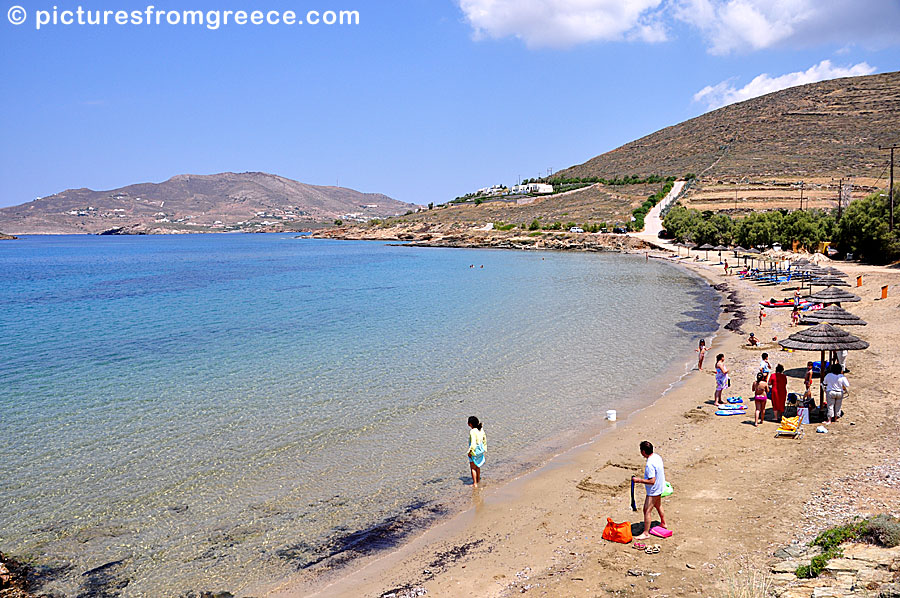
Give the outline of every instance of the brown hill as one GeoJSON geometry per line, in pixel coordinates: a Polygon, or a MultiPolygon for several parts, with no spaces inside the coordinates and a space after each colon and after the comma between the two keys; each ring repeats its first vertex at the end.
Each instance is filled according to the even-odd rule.
{"type": "Polygon", "coordinates": [[[253,172],[206,175],[178,175],[162,183],[142,183],[108,191],[94,191],[86,188],[69,190],[18,206],[0,209],[0,229],[13,234],[42,233],[94,233],[121,228],[128,232],[197,232],[239,230],[298,230],[339,218],[363,220],[400,214],[417,207],[380,194],[362,193],[348,188],[313,186],[271,174],[253,172]]]}
{"type": "Polygon", "coordinates": [[[900,71],[882,74],[830,80],[786,89],[724,107],[654,133],[557,173],[562,177],[597,176],[607,178],[632,174],[683,175],[692,172],[710,179],[841,177],[850,173],[858,177],[879,177],[887,157],[877,146],[900,141],[900,71]]]}

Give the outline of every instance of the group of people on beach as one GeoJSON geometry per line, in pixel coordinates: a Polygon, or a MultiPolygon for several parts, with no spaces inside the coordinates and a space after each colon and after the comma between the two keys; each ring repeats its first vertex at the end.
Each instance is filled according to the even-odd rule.
{"type": "MultiPolygon", "coordinates": [[[[784,367],[780,362],[773,369],[769,360],[769,354],[764,352],[761,356],[755,378],[751,385],[752,399],[754,403],[754,427],[763,424],[767,403],[771,401],[774,420],[779,424],[785,412],[788,395],[787,386],[788,382],[784,367]]],[[[832,423],[841,417],[842,400],[849,391],[849,382],[844,374],[844,367],[837,360],[830,368],[822,383],[825,391],[824,402],[819,405],[819,410],[825,412],[825,423],[832,423]]],[[[731,385],[728,368],[725,363],[725,355],[720,353],[716,356],[714,405],[718,407],[728,404],[722,397],[722,393],[731,385]]],[[[814,362],[810,361],[807,366],[804,378],[805,392],[802,399],[803,404],[815,403],[812,397],[812,387],[815,374],[814,362]]],[[[705,340],[701,339],[697,350],[699,354],[698,369],[702,371],[703,357],[708,350],[705,340]]],[[[749,345],[756,346],[752,333],[749,345]]]]}

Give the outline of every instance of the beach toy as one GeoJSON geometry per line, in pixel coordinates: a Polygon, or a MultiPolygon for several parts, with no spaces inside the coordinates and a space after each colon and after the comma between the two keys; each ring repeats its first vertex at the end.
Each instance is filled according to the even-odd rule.
{"type": "Polygon", "coordinates": [[[615,410],[607,410],[606,415],[606,419],[609,421],[616,421],[617,417],[617,414],[615,410]]]}
{"type": "Polygon", "coordinates": [[[673,532],[661,526],[655,526],[650,529],[649,533],[652,535],[663,538],[667,538],[672,536],[673,532]]]}
{"type": "Polygon", "coordinates": [[[746,406],[741,404],[728,404],[724,405],[720,405],[718,410],[725,410],[729,411],[736,410],[742,410],[746,409],[746,406]]]}
{"type": "Polygon", "coordinates": [[[743,403],[743,401],[742,397],[729,397],[725,400],[730,404],[736,404],[743,403]]]}
{"type": "Polygon", "coordinates": [[[714,415],[721,416],[728,416],[740,414],[744,414],[747,412],[744,410],[717,410],[714,415]]]}

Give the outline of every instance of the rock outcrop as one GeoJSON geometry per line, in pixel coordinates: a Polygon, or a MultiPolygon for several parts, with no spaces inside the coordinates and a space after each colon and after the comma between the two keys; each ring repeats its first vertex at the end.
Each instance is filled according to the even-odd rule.
{"type": "Polygon", "coordinates": [[[487,248],[530,250],[601,251],[636,252],[651,248],[645,242],[626,235],[614,234],[600,234],[518,230],[502,231],[478,229],[463,229],[452,225],[439,227],[431,225],[417,226],[398,225],[386,227],[338,227],[316,232],[312,236],[316,238],[324,238],[350,240],[372,240],[401,242],[410,246],[432,247],[487,248]]]}

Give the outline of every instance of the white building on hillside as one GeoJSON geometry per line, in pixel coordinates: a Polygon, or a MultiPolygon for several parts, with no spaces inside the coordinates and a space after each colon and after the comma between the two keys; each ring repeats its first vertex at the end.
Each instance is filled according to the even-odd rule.
{"type": "Polygon", "coordinates": [[[512,190],[513,194],[549,194],[553,193],[553,186],[549,184],[539,183],[531,183],[527,184],[522,184],[514,186],[512,190]]]}

